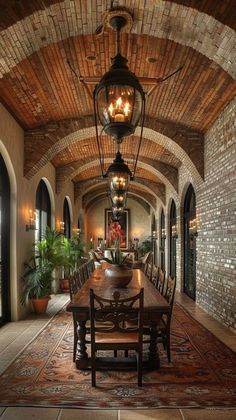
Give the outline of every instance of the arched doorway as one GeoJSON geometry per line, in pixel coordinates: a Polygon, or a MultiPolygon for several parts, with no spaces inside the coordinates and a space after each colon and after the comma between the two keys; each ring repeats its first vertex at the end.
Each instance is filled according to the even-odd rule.
{"type": "Polygon", "coordinates": [[[71,234],[71,224],[70,211],[68,201],[66,197],[64,200],[63,213],[64,231],[64,233],[65,237],[70,238],[71,234]]]}
{"type": "Polygon", "coordinates": [[[186,193],[184,204],[184,292],[191,298],[195,301],[196,293],[196,236],[191,233],[190,226],[191,221],[196,218],[196,202],[195,193],[191,184],[190,184],[186,193]]]}
{"type": "Polygon", "coordinates": [[[10,320],[10,182],[6,166],[4,160],[0,154],[0,325],[10,320]]]}
{"type": "Polygon", "coordinates": [[[164,272],[165,268],[165,241],[166,237],[165,228],[165,218],[164,211],[163,208],[161,212],[160,223],[160,267],[164,272]]]}
{"type": "Polygon", "coordinates": [[[44,181],[42,179],[39,183],[36,193],[36,240],[40,240],[44,237],[45,233],[46,227],[47,226],[51,227],[51,205],[49,193],[46,185],[44,181]]]}
{"type": "Polygon", "coordinates": [[[175,277],[176,277],[176,206],[174,200],[172,200],[170,209],[169,220],[169,260],[170,274],[175,277]]]}

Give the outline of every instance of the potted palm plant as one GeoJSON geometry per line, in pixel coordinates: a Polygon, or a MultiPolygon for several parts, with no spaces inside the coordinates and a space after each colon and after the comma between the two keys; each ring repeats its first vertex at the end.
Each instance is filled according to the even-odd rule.
{"type": "Polygon", "coordinates": [[[77,270],[80,265],[84,250],[84,245],[81,243],[79,238],[75,236],[71,238],[67,238],[63,237],[61,252],[60,254],[61,258],[61,265],[63,268],[64,273],[64,277],[60,281],[60,286],[62,291],[67,292],[69,291],[69,276],[77,270]]]}
{"type": "Polygon", "coordinates": [[[34,254],[29,261],[24,263],[25,270],[24,271],[23,278],[24,284],[20,299],[22,305],[26,305],[30,299],[36,313],[44,313],[46,310],[52,289],[53,273],[54,269],[60,266],[61,262],[61,253],[62,255],[61,247],[62,239],[61,241],[62,234],[48,228],[47,226],[44,238],[36,242],[34,246],[34,254]]]}

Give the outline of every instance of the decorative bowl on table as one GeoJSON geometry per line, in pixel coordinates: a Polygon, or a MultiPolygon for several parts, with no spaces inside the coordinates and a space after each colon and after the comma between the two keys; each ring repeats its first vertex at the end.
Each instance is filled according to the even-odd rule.
{"type": "Polygon", "coordinates": [[[132,268],[129,267],[125,265],[115,265],[113,264],[105,269],[105,277],[110,283],[113,287],[121,288],[127,286],[130,282],[132,278],[133,274],[132,268]]]}

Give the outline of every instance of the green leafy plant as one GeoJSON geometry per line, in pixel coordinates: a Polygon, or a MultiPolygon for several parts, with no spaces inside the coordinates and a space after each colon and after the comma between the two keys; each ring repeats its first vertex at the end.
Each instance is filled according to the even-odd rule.
{"type": "Polygon", "coordinates": [[[75,236],[71,237],[73,238],[65,238],[64,236],[62,241],[61,248],[61,265],[64,269],[64,273],[65,277],[69,277],[70,273],[76,271],[80,265],[82,256],[83,256],[84,252],[84,247],[83,243],[81,243],[79,238],[75,236]]]}
{"type": "Polygon", "coordinates": [[[148,240],[146,240],[141,243],[141,244],[138,248],[138,256],[140,257],[144,256],[147,252],[152,251],[153,247],[152,241],[148,240]]]}
{"type": "Polygon", "coordinates": [[[60,267],[63,253],[62,242],[63,235],[47,227],[43,239],[36,242],[33,247],[34,255],[30,257],[29,261],[24,263],[24,269],[23,278],[24,284],[20,299],[21,305],[26,305],[29,299],[34,298],[40,298],[48,296],[51,294],[51,289],[53,278],[52,274],[54,269],[60,267]]]}
{"type": "Polygon", "coordinates": [[[105,261],[111,264],[116,265],[126,265],[128,261],[128,255],[124,256],[120,248],[120,243],[118,239],[116,240],[115,241],[115,249],[110,251],[111,255],[111,258],[104,257],[98,258],[94,252],[92,252],[93,256],[96,261],[105,261]]]}
{"type": "Polygon", "coordinates": [[[43,265],[37,266],[35,257],[33,257],[26,263],[24,263],[25,271],[23,276],[24,282],[24,286],[23,290],[21,294],[20,301],[22,305],[26,305],[29,299],[36,298],[40,298],[48,296],[51,294],[51,287],[53,279],[52,274],[53,268],[52,264],[47,262],[43,265]]]}

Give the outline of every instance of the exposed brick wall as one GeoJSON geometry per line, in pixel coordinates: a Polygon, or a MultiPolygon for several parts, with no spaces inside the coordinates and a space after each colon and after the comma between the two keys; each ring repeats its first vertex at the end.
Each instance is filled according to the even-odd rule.
{"type": "Polygon", "coordinates": [[[197,192],[197,203],[199,222],[199,235],[197,239],[197,302],[212,315],[223,323],[236,329],[236,128],[235,124],[236,118],[236,99],[234,99],[224,111],[211,129],[206,133],[205,144],[205,182],[199,188],[197,192]]]}

